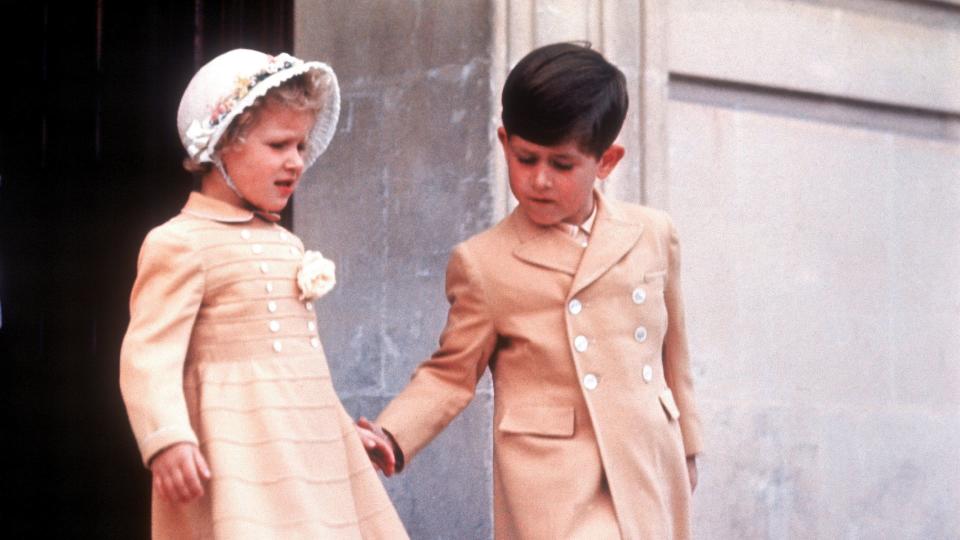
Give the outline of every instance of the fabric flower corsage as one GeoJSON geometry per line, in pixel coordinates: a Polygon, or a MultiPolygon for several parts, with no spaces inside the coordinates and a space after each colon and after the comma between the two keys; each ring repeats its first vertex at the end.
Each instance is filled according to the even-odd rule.
{"type": "Polygon", "coordinates": [[[334,262],[323,257],[320,251],[308,251],[304,253],[303,260],[297,274],[297,282],[301,293],[299,298],[303,301],[314,301],[328,293],[336,285],[334,262]]]}

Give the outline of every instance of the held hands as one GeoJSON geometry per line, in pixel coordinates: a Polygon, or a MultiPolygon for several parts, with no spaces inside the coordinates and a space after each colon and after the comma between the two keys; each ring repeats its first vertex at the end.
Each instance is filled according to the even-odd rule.
{"type": "Polygon", "coordinates": [[[154,491],[164,500],[171,502],[187,503],[204,495],[203,483],[211,478],[210,470],[198,447],[192,443],[182,442],[168,447],[157,454],[150,462],[150,468],[153,474],[153,483],[154,491]]]}
{"type": "Polygon", "coordinates": [[[356,428],[364,447],[367,452],[369,458],[377,470],[381,471],[388,477],[393,475],[396,470],[396,458],[393,449],[392,441],[382,428],[361,416],[357,423],[356,428]]]}

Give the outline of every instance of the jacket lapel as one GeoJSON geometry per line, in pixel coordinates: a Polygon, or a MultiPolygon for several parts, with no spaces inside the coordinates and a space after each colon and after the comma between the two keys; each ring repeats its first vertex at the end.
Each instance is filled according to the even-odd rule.
{"type": "Polygon", "coordinates": [[[590,236],[590,240],[575,275],[569,295],[573,296],[595,281],[628,253],[638,241],[643,231],[643,223],[628,218],[617,206],[615,201],[608,200],[595,190],[594,194],[599,205],[596,219],[590,236]]]}
{"type": "Polygon", "coordinates": [[[565,273],[572,276],[576,273],[583,251],[560,230],[555,227],[545,227],[537,225],[528,219],[520,208],[516,208],[510,216],[511,225],[521,241],[513,250],[513,255],[521,260],[530,264],[565,273]]]}

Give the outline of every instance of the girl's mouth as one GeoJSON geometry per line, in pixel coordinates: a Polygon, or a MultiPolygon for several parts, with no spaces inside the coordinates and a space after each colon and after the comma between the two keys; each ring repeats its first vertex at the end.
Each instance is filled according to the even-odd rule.
{"type": "Polygon", "coordinates": [[[295,180],[279,180],[274,182],[274,184],[283,195],[287,196],[291,195],[294,191],[295,187],[295,180]]]}

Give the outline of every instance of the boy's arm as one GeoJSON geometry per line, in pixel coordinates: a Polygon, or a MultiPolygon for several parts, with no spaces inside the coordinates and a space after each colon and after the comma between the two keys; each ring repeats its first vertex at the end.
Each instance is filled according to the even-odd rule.
{"type": "Polygon", "coordinates": [[[695,403],[692,376],[689,364],[689,355],[685,328],[684,311],[680,280],[680,267],[681,259],[679,241],[673,224],[668,217],[669,233],[669,259],[667,277],[664,290],[664,296],[668,317],[668,324],[663,347],[663,364],[666,381],[672,392],[680,412],[679,421],[686,456],[694,456],[700,452],[702,447],[702,429],[695,403]]]}
{"type": "Polygon", "coordinates": [[[152,458],[160,451],[177,443],[186,442],[196,445],[197,439],[190,424],[183,389],[183,366],[193,326],[203,296],[204,275],[199,258],[188,243],[189,239],[165,228],[153,230],[144,242],[138,265],[138,275],[132,291],[130,303],[131,320],[121,348],[120,371],[120,385],[129,418],[145,465],[149,466],[152,458]]]}
{"type": "Polygon", "coordinates": [[[453,252],[446,271],[446,292],[450,307],[446,325],[441,335],[439,346],[432,356],[418,367],[407,387],[383,410],[376,423],[384,428],[394,440],[399,450],[397,457],[398,470],[442,430],[473,398],[477,384],[486,367],[495,347],[497,335],[490,312],[481,275],[472,261],[466,245],[460,244],[453,252]]]}

